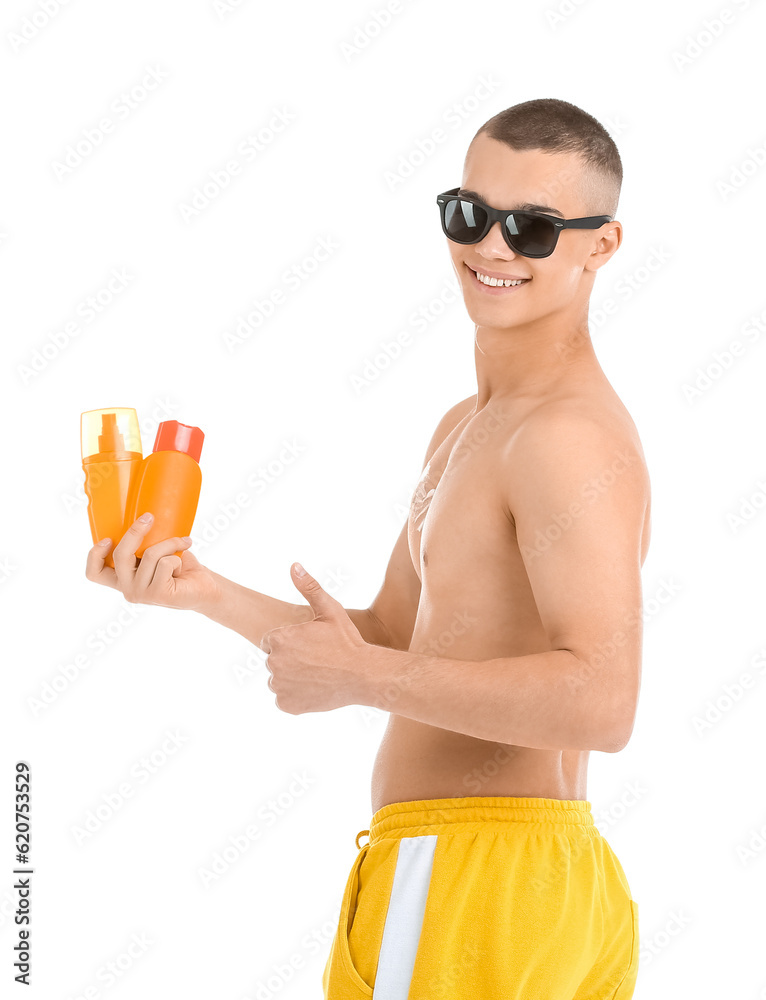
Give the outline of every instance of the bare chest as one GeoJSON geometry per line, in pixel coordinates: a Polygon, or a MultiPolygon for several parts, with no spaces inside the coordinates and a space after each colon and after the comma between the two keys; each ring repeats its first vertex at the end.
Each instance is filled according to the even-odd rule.
{"type": "Polygon", "coordinates": [[[502,414],[482,413],[466,424],[458,425],[437,450],[426,467],[413,493],[408,526],[408,536],[412,560],[422,584],[431,588],[446,587],[453,595],[462,589],[492,588],[494,571],[505,572],[517,551],[513,523],[502,508],[504,464],[501,459],[501,452],[511,430],[502,414]]]}
{"type": "MultiPolygon", "coordinates": [[[[420,641],[449,626],[458,609],[480,625],[470,639],[475,643],[479,634],[489,650],[497,643],[505,651],[512,636],[524,651],[546,641],[516,536],[515,525],[507,507],[508,476],[523,475],[524,469],[515,469],[507,457],[507,444],[524,415],[513,411],[485,410],[458,424],[433,455],[413,493],[408,524],[408,540],[413,564],[421,581],[421,598],[413,641],[420,641]]],[[[649,509],[647,509],[640,557],[643,564],[649,540],[649,509]]]]}

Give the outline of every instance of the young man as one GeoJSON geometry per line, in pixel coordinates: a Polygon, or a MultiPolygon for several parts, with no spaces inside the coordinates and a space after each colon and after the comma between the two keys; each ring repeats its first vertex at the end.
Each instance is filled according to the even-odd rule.
{"type": "Polygon", "coordinates": [[[588,303],[596,273],[620,247],[623,229],[615,217],[622,175],[619,153],[598,121],[566,101],[547,99],[521,103],[494,116],[475,134],[466,157],[461,187],[438,197],[442,228],[475,332],[477,393],[452,407],[435,428],[408,519],[394,548],[381,590],[366,610],[346,610],[295,563],[291,578],[308,605],[293,605],[241,587],[202,567],[178,537],[150,546],[136,568],[135,550],[147,527],[137,521],[114,549],[115,571],[104,566],[103,545],[90,549],[87,578],[121,589],[128,600],[195,609],[242,634],[265,650],[277,707],[294,715],[359,703],[391,712],[372,776],[372,816],[348,877],[336,935],[322,976],[326,1000],[475,1000],[626,1000],[633,995],[638,963],[638,909],[619,861],[594,824],[586,787],[589,752],[622,750],[632,733],[640,684],[642,641],[641,571],[650,538],[650,487],[643,452],[632,420],[599,366],[588,332],[588,303]]]}

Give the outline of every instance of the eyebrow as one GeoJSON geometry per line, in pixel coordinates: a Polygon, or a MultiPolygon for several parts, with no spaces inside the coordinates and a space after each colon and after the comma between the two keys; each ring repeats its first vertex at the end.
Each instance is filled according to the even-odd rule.
{"type": "MultiPolygon", "coordinates": [[[[564,214],[557,209],[552,207],[528,202],[522,202],[512,206],[511,210],[537,212],[556,215],[564,219],[564,214]]],[[[458,193],[470,198],[475,198],[487,204],[486,200],[476,192],[470,189],[459,188],[458,193]]]]}

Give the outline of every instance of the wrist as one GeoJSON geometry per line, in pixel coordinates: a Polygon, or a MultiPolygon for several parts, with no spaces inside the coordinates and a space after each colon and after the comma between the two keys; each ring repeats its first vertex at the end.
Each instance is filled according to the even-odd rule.
{"type": "Polygon", "coordinates": [[[400,650],[367,643],[364,655],[361,661],[359,700],[356,704],[361,704],[386,712],[394,711],[397,699],[408,684],[410,679],[408,672],[404,668],[408,654],[400,650]]]}
{"type": "Polygon", "coordinates": [[[226,585],[232,582],[226,578],[210,570],[211,585],[210,592],[205,597],[193,610],[216,621],[224,601],[224,597],[226,590],[226,585]]]}

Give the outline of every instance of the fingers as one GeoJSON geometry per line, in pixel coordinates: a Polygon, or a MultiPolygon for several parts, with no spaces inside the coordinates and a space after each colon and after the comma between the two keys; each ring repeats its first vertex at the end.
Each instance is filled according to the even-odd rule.
{"type": "MultiPolygon", "coordinates": [[[[130,603],[159,603],[173,606],[178,594],[178,583],[172,579],[175,573],[184,568],[183,558],[175,553],[187,551],[193,540],[176,536],[164,539],[147,547],[138,561],[136,551],[150,529],[154,519],[145,520],[138,518],[127,530],[113,551],[114,569],[105,565],[105,559],[113,543],[94,545],[88,554],[86,565],[86,577],[90,580],[104,584],[121,591],[130,603]]],[[[200,566],[195,557],[189,552],[187,570],[193,565],[200,566]]]]}
{"type": "Polygon", "coordinates": [[[268,655],[272,652],[274,639],[279,640],[280,636],[276,634],[292,626],[276,626],[263,634],[259,645],[260,649],[268,655]]]}
{"type": "Polygon", "coordinates": [[[156,543],[148,547],[143,554],[139,565],[134,574],[131,589],[134,595],[144,593],[151,587],[160,587],[172,577],[174,570],[182,567],[182,558],[173,554],[180,550],[184,550],[192,543],[176,536],[156,543]]]}
{"type": "Polygon", "coordinates": [[[197,568],[202,565],[199,561],[194,553],[190,549],[186,549],[182,555],[181,565],[187,569],[197,568]]]}
{"type": "Polygon", "coordinates": [[[116,579],[115,584],[130,602],[144,602],[150,588],[157,589],[158,585],[165,583],[172,577],[174,571],[182,565],[181,558],[173,554],[188,547],[192,543],[176,536],[164,539],[145,548],[137,566],[136,551],[153,524],[153,517],[143,521],[143,514],[127,530],[113,552],[116,579]]]}
{"type": "Polygon", "coordinates": [[[117,579],[122,590],[126,593],[126,588],[131,584],[136,571],[136,551],[141,541],[150,529],[154,519],[150,517],[146,522],[139,517],[127,530],[114,549],[113,558],[117,579]]]}
{"type": "Polygon", "coordinates": [[[119,585],[115,571],[112,567],[105,565],[105,560],[114,542],[108,538],[105,545],[103,539],[89,550],[86,561],[85,576],[90,581],[109,586],[115,589],[119,589],[119,585]]]}

